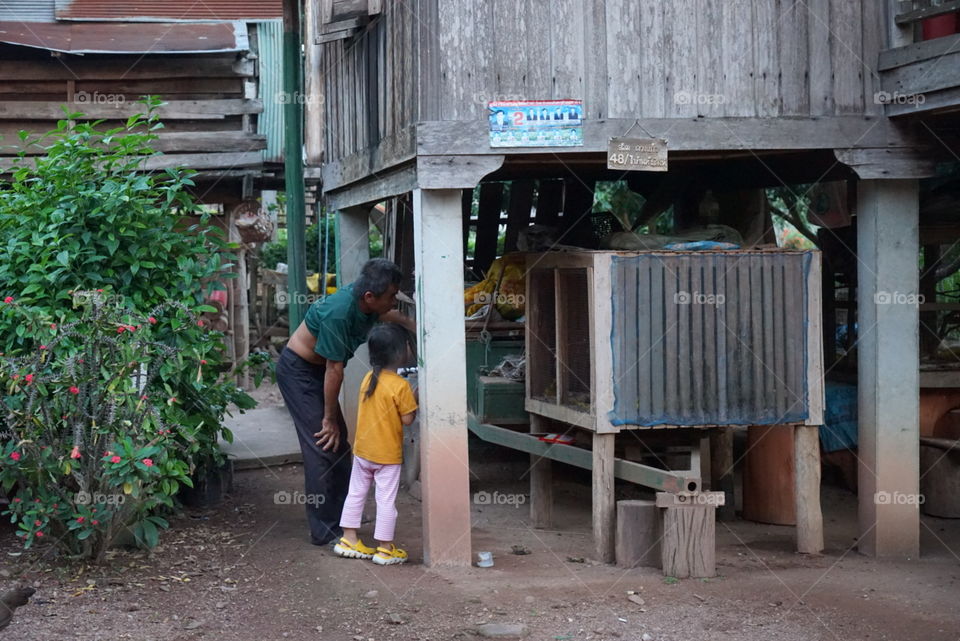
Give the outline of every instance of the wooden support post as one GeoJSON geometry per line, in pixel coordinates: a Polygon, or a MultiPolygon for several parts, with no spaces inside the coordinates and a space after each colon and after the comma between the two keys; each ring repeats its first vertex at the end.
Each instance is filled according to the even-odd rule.
{"type": "MultiPolygon", "coordinates": [[[[236,264],[237,276],[229,302],[228,313],[229,323],[232,330],[232,340],[234,347],[234,368],[238,367],[249,357],[250,337],[250,313],[248,291],[249,286],[246,259],[246,247],[242,241],[236,225],[236,207],[232,206],[228,218],[228,238],[230,242],[238,243],[240,248],[236,253],[236,264]]],[[[250,385],[249,372],[245,370],[237,379],[237,385],[243,389],[248,389],[250,385]]]]}
{"type": "Polygon", "coordinates": [[[622,500],[617,502],[616,547],[616,562],[619,567],[630,568],[642,566],[661,567],[661,553],[662,523],[661,512],[654,501],[646,500],[622,500]]]}
{"type": "Polygon", "coordinates": [[[858,323],[860,330],[858,346],[858,435],[860,552],[879,557],[916,558],[919,552],[919,397],[918,322],[918,180],[873,180],[858,182],[858,323]]]}
{"type": "Polygon", "coordinates": [[[822,513],[820,499],[820,486],[821,468],[818,426],[797,425],[794,429],[795,485],[796,527],[797,551],[801,553],[819,554],[824,548],[822,513]]]}
{"type": "MultiPolygon", "coordinates": [[[[343,287],[352,283],[359,277],[362,267],[369,259],[369,210],[365,207],[351,207],[337,211],[337,220],[338,234],[336,238],[339,260],[338,287],[343,287]]],[[[341,390],[340,402],[351,440],[355,433],[359,390],[363,378],[370,369],[366,344],[359,347],[344,371],[344,379],[341,390]]],[[[307,251],[314,252],[319,248],[307,247],[307,251]]],[[[325,284],[321,284],[321,291],[324,291],[325,284]]]]}
{"type": "Polygon", "coordinates": [[[733,436],[733,430],[729,428],[719,428],[711,430],[710,438],[710,453],[711,463],[710,490],[723,492],[725,498],[724,505],[717,510],[717,519],[723,521],[731,520],[735,518],[733,436]]]}
{"type": "Polygon", "coordinates": [[[461,194],[459,189],[416,189],[413,197],[420,402],[420,425],[424,563],[431,566],[442,565],[469,566],[471,558],[471,535],[466,384],[463,368],[466,356],[463,316],[463,272],[461,194]]]}
{"type": "MultiPolygon", "coordinates": [[[[552,464],[551,459],[531,453],[530,458],[530,517],[534,528],[550,528],[552,524],[553,493],[552,464]]],[[[531,433],[545,432],[544,426],[545,418],[535,414],[530,414],[530,429],[531,433]]]]}
{"type": "Polygon", "coordinates": [[[661,543],[661,565],[664,576],[706,578],[716,576],[715,557],[715,507],[723,502],[723,493],[711,492],[687,494],[676,494],[657,492],[656,505],[663,509],[663,537],[661,543]]]}
{"type": "Polygon", "coordinates": [[[615,528],[616,506],[615,499],[614,454],[615,434],[611,433],[604,434],[594,433],[593,438],[592,500],[593,530],[596,555],[598,560],[605,563],[612,563],[615,559],[615,528]]]}

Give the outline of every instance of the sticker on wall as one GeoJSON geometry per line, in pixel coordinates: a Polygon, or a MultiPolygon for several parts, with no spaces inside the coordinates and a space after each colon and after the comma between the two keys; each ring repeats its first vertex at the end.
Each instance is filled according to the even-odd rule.
{"type": "Polygon", "coordinates": [[[489,138],[491,147],[538,147],[583,146],[582,102],[574,100],[543,100],[541,101],[497,101],[489,103],[489,138]]]}

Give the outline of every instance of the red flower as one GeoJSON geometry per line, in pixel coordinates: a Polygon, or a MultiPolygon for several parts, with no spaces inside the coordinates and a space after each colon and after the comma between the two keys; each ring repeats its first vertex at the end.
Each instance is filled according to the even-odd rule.
{"type": "Polygon", "coordinates": [[[94,525],[98,525],[99,523],[99,521],[94,519],[95,520],[91,520],[91,524],[94,525]]]}
{"type": "Polygon", "coordinates": [[[113,463],[117,463],[121,462],[121,457],[115,455],[111,457],[110,462],[113,463]]]}
{"type": "Polygon", "coordinates": [[[50,326],[50,327],[52,330],[56,330],[57,329],[57,325],[56,323],[52,323],[50,326]]]}
{"type": "Polygon", "coordinates": [[[171,404],[176,403],[177,401],[176,397],[172,397],[168,399],[168,403],[171,404]]]}
{"type": "Polygon", "coordinates": [[[10,454],[10,458],[15,461],[19,461],[21,457],[20,453],[16,451],[15,451],[10,454]]]}
{"type": "Polygon", "coordinates": [[[34,525],[38,527],[42,525],[42,522],[39,520],[35,520],[35,521],[34,525]]]}
{"type": "Polygon", "coordinates": [[[22,500],[19,498],[14,498],[13,501],[15,503],[20,503],[22,500]]]}
{"type": "Polygon", "coordinates": [[[77,523],[82,523],[85,521],[85,517],[82,516],[78,516],[76,520],[77,523]]]}
{"type": "Polygon", "coordinates": [[[81,456],[78,446],[74,446],[71,452],[70,457],[70,458],[75,459],[79,459],[81,456]]]}
{"type": "Polygon", "coordinates": [[[200,362],[201,365],[206,365],[207,363],[208,362],[204,359],[201,359],[200,362]]]}
{"type": "Polygon", "coordinates": [[[14,298],[11,296],[7,296],[4,300],[5,303],[9,304],[14,302],[14,298]]]}
{"type": "Polygon", "coordinates": [[[117,328],[117,333],[120,334],[121,334],[127,329],[123,326],[121,326],[117,328]]]}
{"type": "Polygon", "coordinates": [[[157,322],[156,318],[152,316],[151,315],[148,319],[148,322],[151,324],[156,324],[157,322]]]}
{"type": "Polygon", "coordinates": [[[76,386],[72,386],[68,389],[70,393],[76,395],[80,393],[80,389],[76,386]]]}
{"type": "Polygon", "coordinates": [[[42,350],[46,350],[47,348],[47,346],[45,345],[40,345],[39,349],[42,350]]]}
{"type": "Polygon", "coordinates": [[[131,325],[126,328],[128,332],[134,332],[136,328],[133,326],[131,325]]]}
{"type": "Polygon", "coordinates": [[[38,538],[42,538],[44,535],[45,534],[41,531],[37,531],[34,535],[38,538]]]}
{"type": "Polygon", "coordinates": [[[149,397],[146,395],[142,395],[141,398],[141,400],[145,401],[148,400],[149,397]]]}
{"type": "Polygon", "coordinates": [[[197,322],[197,326],[199,327],[203,327],[204,325],[204,321],[202,320],[198,320],[197,322]]]}
{"type": "Polygon", "coordinates": [[[99,293],[103,293],[103,289],[97,289],[96,292],[99,293]]]}
{"type": "Polygon", "coordinates": [[[28,374],[25,376],[25,380],[27,384],[29,384],[33,381],[34,377],[34,375],[32,374],[28,374]]]}
{"type": "Polygon", "coordinates": [[[153,462],[151,458],[146,458],[142,461],[145,466],[149,467],[153,466],[153,462]]]}

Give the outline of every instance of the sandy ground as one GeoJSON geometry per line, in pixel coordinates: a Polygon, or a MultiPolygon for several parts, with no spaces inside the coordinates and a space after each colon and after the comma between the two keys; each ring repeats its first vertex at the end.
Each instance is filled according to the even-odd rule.
{"type": "MultiPolygon", "coordinates": [[[[718,523],[718,577],[707,580],[669,580],[652,568],[626,570],[591,562],[589,491],[579,479],[562,482],[557,493],[557,530],[531,530],[525,506],[473,506],[472,549],[493,551],[496,567],[434,570],[421,566],[420,503],[402,492],[398,540],[411,553],[411,564],[383,568],[364,561],[339,559],[326,549],[308,545],[302,507],[276,503],[276,493],[303,490],[299,466],[238,472],[233,494],[220,508],[207,513],[184,513],[154,552],[118,551],[105,566],[90,568],[54,561],[47,550],[19,554],[11,525],[0,526],[0,589],[21,578],[39,587],[31,604],[19,610],[6,636],[27,641],[76,640],[182,640],[201,639],[265,641],[288,639],[351,641],[475,639],[478,626],[489,622],[525,625],[526,638],[540,640],[781,640],[915,639],[956,641],[960,636],[960,522],[923,518],[923,558],[909,562],[878,562],[854,551],[856,498],[841,490],[823,489],[828,546],[822,557],[793,554],[793,529],[745,522],[718,523]],[[511,555],[514,543],[529,547],[530,555],[511,555]],[[629,589],[642,599],[642,605],[627,599],[629,589]],[[571,562],[568,557],[587,557],[585,562],[571,562]]],[[[522,493],[523,486],[485,483],[472,489],[522,493]]]]}

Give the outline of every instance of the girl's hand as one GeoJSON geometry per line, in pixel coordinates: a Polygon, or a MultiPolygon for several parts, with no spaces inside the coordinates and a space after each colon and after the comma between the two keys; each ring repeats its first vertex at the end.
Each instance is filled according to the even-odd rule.
{"type": "Polygon", "coordinates": [[[322,448],[323,451],[331,450],[336,451],[339,449],[340,437],[340,429],[336,420],[331,418],[324,417],[322,421],[322,430],[313,435],[317,438],[316,445],[322,448]]]}

